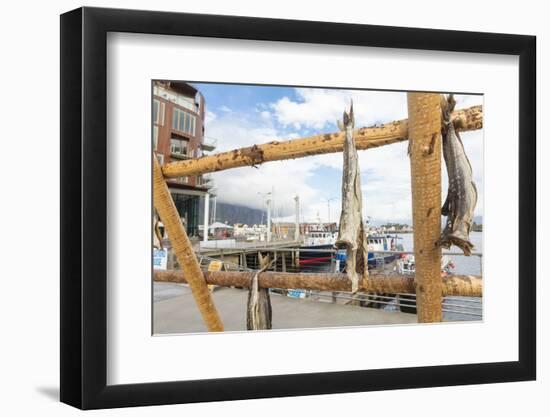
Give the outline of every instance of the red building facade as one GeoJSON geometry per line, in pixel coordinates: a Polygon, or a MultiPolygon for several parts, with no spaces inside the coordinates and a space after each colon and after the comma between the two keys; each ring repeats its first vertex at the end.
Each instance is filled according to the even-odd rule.
{"type": "MultiPolygon", "coordinates": [[[[163,81],[153,81],[153,148],[161,164],[200,157],[206,152],[214,150],[214,146],[206,144],[204,140],[205,100],[201,93],[191,85],[185,82],[163,81]]],[[[207,194],[210,187],[210,179],[203,176],[188,176],[167,180],[169,188],[181,218],[185,222],[188,234],[192,236],[198,236],[199,214],[199,199],[207,194]]]]}

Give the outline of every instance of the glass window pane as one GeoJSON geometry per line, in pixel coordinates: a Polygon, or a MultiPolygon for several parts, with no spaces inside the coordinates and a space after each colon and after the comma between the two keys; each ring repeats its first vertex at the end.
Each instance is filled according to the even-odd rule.
{"type": "Polygon", "coordinates": [[[180,115],[179,118],[179,130],[183,132],[186,130],[184,130],[185,116],[185,112],[178,110],[180,115]]]}
{"type": "Polygon", "coordinates": [[[177,130],[178,128],[178,109],[174,108],[173,109],[173,115],[172,124],[172,128],[177,130]]]}
{"type": "Polygon", "coordinates": [[[154,100],[153,111],[153,120],[156,124],[158,122],[158,118],[159,102],[156,100],[154,100]]]}

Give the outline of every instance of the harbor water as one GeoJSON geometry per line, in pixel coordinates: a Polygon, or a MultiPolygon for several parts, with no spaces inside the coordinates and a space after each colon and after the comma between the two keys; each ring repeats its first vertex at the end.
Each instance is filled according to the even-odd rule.
{"type": "MultiPolygon", "coordinates": [[[[443,254],[449,257],[454,262],[455,266],[452,272],[453,274],[464,275],[482,275],[482,267],[483,257],[479,256],[446,255],[450,253],[459,253],[462,251],[458,248],[453,246],[450,250],[443,249],[443,254]]],[[[403,244],[403,251],[414,251],[413,237],[412,233],[397,234],[399,238],[398,243],[403,244]]],[[[482,245],[482,240],[483,232],[470,232],[470,239],[474,246],[473,253],[482,253],[483,246],[482,245]]]]}

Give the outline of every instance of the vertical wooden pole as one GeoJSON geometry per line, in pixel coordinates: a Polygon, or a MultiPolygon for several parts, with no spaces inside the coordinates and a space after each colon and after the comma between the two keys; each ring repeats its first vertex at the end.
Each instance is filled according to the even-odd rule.
{"type": "Polygon", "coordinates": [[[416,93],[407,93],[409,129],[409,150],[410,154],[414,239],[415,265],[416,269],[417,315],[419,323],[438,322],[442,321],[442,290],[441,267],[441,249],[438,244],[441,232],[441,121],[440,98],[438,94],[416,93]]]}
{"type": "Polygon", "coordinates": [[[209,331],[223,331],[223,325],[215,306],[199,264],[198,262],[169,191],[160,166],[155,156],[154,158],[153,175],[153,183],[154,205],[164,226],[169,238],[174,252],[182,268],[185,277],[190,287],[196,303],[209,331]]]}

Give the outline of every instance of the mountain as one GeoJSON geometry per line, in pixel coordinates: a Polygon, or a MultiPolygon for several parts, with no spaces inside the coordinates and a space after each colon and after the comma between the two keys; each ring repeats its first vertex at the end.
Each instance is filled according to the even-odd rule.
{"type": "MultiPolygon", "coordinates": [[[[403,219],[394,219],[390,221],[386,220],[378,220],[372,219],[371,221],[371,225],[376,226],[381,226],[388,223],[400,223],[409,225],[413,225],[412,218],[407,219],[405,218],[403,219]]],[[[483,224],[483,216],[474,216],[473,218],[473,222],[479,225],[483,224]]],[[[443,228],[445,225],[446,219],[445,215],[441,217],[441,222],[443,228]]]]}
{"type": "MultiPolygon", "coordinates": [[[[218,221],[223,223],[227,222],[230,226],[236,223],[241,223],[250,225],[257,224],[266,223],[266,211],[258,209],[251,208],[244,206],[220,202],[216,202],[216,217],[214,220],[213,217],[214,205],[211,199],[210,212],[210,216],[211,222],[218,221]]],[[[204,201],[201,197],[199,205],[199,223],[202,224],[204,217],[204,201]]]]}
{"type": "MultiPolygon", "coordinates": [[[[210,214],[211,222],[216,221],[224,223],[226,222],[230,225],[237,223],[241,223],[250,225],[266,223],[266,211],[239,205],[221,202],[217,202],[216,207],[216,219],[212,219],[214,206],[212,199],[211,198],[210,214]]],[[[204,201],[201,197],[199,205],[199,223],[202,224],[204,217],[204,201]]],[[[380,226],[389,222],[386,220],[380,220],[372,219],[370,223],[374,226],[380,226]]],[[[412,225],[412,219],[404,219],[391,220],[392,223],[400,223],[412,225]]],[[[474,216],[473,221],[478,224],[483,224],[483,216],[474,216]]],[[[446,218],[443,215],[441,219],[443,228],[444,227],[446,218]]]]}

